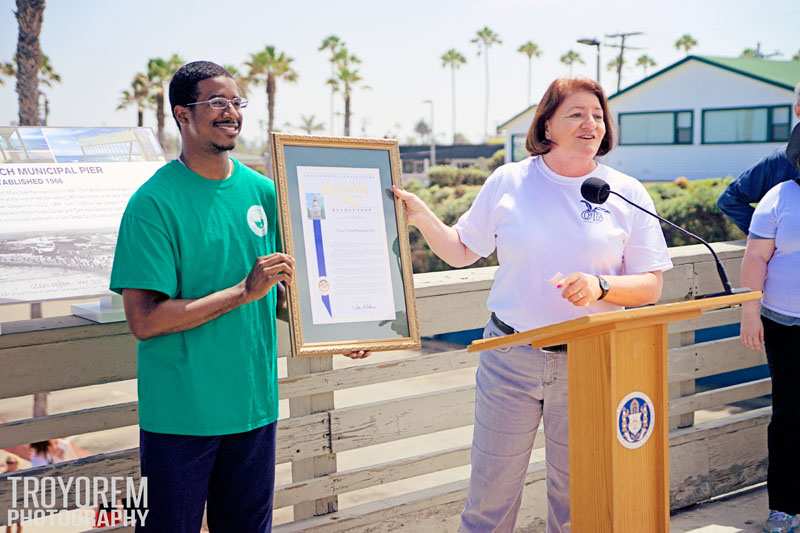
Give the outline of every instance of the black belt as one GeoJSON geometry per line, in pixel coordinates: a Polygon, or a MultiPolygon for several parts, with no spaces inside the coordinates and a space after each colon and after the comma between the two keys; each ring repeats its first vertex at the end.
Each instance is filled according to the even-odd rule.
{"type": "MultiPolygon", "coordinates": [[[[497,316],[493,311],[491,314],[491,320],[496,327],[502,332],[507,335],[518,333],[515,329],[502,321],[497,316]]],[[[541,349],[545,351],[556,352],[560,352],[567,353],[567,344],[561,344],[557,345],[542,347],[541,349]]]]}

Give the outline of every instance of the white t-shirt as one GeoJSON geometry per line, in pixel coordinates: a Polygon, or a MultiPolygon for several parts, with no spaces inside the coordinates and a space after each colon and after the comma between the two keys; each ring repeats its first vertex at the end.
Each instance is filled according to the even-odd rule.
{"type": "Polygon", "coordinates": [[[800,241],[800,185],[794,181],[787,181],[777,185],[768,191],[757,206],[751,221],[750,233],[756,236],[775,240],[775,251],[768,264],[762,304],[766,308],[781,314],[800,318],[800,241]]]}
{"type": "Polygon", "coordinates": [[[597,312],[621,309],[622,307],[603,301],[584,307],[577,307],[561,297],[561,291],[547,281],[557,273],[568,274],[575,272],[603,275],[633,274],[667,270],[672,267],[663,233],[657,220],[612,195],[604,205],[593,205],[583,200],[579,189],[585,179],[592,176],[606,180],[613,190],[651,211],[655,211],[652,200],[643,185],[635,179],[601,164],[593,172],[581,177],[564,177],[553,172],[540,157],[530,157],[525,160],[500,167],[487,179],[470,209],[454,225],[463,243],[476,254],[486,257],[497,248],[499,265],[487,305],[502,321],[521,331],[597,312]]]}

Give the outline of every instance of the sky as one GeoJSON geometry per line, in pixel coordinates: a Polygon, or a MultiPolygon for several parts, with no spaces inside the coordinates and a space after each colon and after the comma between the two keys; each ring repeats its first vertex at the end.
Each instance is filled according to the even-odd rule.
{"type": "MultiPolygon", "coordinates": [[[[442,68],[440,55],[452,47],[460,51],[468,61],[456,74],[456,130],[477,143],[484,133],[485,64],[470,40],[482,26],[489,26],[503,41],[489,51],[489,121],[490,131],[528,106],[527,58],[516,49],[530,39],[540,46],[544,55],[533,62],[532,97],[537,100],[552,80],[570,73],[558,59],[569,49],[579,52],[586,64],[575,66],[573,75],[595,76],[595,48],[575,43],[579,38],[634,31],[644,32],[628,39],[629,45],[643,48],[626,54],[630,65],[643,52],[655,59],[660,69],[684,57],[673,45],[682,34],[689,33],[700,43],[691,53],[703,55],[738,56],[744,48],[760,45],[765,52],[782,51],[778,59],[788,59],[800,49],[800,3],[796,0],[673,0],[667,1],[589,0],[405,0],[401,2],[340,0],[330,1],[239,0],[232,3],[208,0],[48,0],[41,37],[42,47],[64,82],[47,91],[51,104],[50,126],[133,126],[136,122],[136,109],[116,110],[122,90],[128,87],[135,73],[145,69],[148,58],[178,54],[187,61],[203,59],[242,66],[251,54],[270,44],[292,57],[299,76],[297,84],[278,82],[275,125],[299,124],[301,115],[312,115],[330,128],[330,91],[325,81],[331,76],[327,53],[317,51],[323,38],[335,33],[362,59],[360,72],[369,88],[355,91],[352,98],[352,134],[380,137],[391,133],[406,142],[420,118],[430,123],[431,108],[424,100],[433,100],[435,132],[440,143],[452,139],[452,103],[450,70],[442,68]]],[[[251,89],[242,135],[252,141],[265,139],[266,97],[263,85],[251,89]]],[[[17,31],[13,0],[0,0],[0,61],[10,61],[16,50],[17,31]]],[[[8,80],[0,89],[0,124],[9,124],[18,118],[14,80],[8,80]]],[[[605,66],[617,49],[602,48],[602,82],[611,95],[617,79],[605,66]]],[[[632,66],[623,71],[623,87],[643,77],[642,70],[632,66]]],[[[155,128],[155,114],[148,110],[144,124],[155,128]]],[[[336,135],[342,135],[342,117],[335,116],[336,135]]],[[[336,95],[335,112],[343,111],[342,98],[336,95]]],[[[168,132],[177,132],[170,118],[168,132]]]]}

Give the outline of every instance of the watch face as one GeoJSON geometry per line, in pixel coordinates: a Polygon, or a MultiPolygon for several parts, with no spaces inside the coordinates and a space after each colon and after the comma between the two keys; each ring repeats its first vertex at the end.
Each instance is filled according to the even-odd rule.
{"type": "Polygon", "coordinates": [[[607,280],[600,276],[598,276],[598,279],[599,285],[601,289],[601,294],[598,299],[598,300],[602,300],[607,294],[609,290],[609,284],[607,280]]]}

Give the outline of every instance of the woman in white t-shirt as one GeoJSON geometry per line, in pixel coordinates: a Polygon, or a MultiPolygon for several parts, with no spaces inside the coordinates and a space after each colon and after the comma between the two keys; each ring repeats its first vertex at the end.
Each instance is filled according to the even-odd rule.
{"type": "MultiPolygon", "coordinates": [[[[598,163],[595,158],[608,152],[613,146],[612,122],[603,90],[595,81],[583,79],[555,79],[540,101],[525,144],[532,157],[500,167],[486,181],[471,207],[452,228],[445,225],[417,196],[395,188],[395,194],[404,202],[409,222],[419,228],[434,253],[454,267],[467,266],[497,250],[499,265],[487,304],[492,314],[483,336],[502,336],[587,314],[656,302],[661,296],[662,272],[672,266],[659,222],[614,196],[599,207],[582,200],[580,185],[589,176],[605,179],[615,191],[653,211],[654,206],[646,190],[637,180],[598,163]]],[[[471,458],[472,466],[469,495],[461,520],[462,532],[513,531],[519,509],[526,472],[538,424],[544,418],[546,441],[549,533],[570,531],[567,438],[567,371],[565,346],[554,346],[539,350],[524,346],[482,352],[477,373],[475,422],[471,458]]]]}
{"type": "MultiPolygon", "coordinates": [[[[768,477],[769,515],[763,531],[774,532],[793,531],[800,523],[800,404],[796,391],[800,378],[800,278],[800,181],[786,181],[770,189],[758,204],[751,221],[745,254],[741,269],[741,281],[744,286],[763,291],[762,301],[743,303],[741,327],[741,339],[744,345],[754,350],[766,352],[772,383],[772,416],[768,429],[768,477]]],[[[792,138],[795,148],[794,163],[800,167],[800,125],[797,125],[792,138]]]]}

